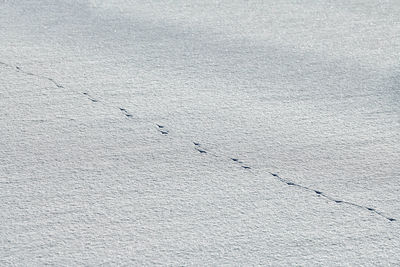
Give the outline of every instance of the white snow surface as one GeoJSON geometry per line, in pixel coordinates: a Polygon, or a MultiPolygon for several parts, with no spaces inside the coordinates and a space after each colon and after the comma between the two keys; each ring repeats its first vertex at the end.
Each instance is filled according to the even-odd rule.
{"type": "Polygon", "coordinates": [[[0,266],[121,266],[165,265],[240,266],[258,265],[275,266],[399,266],[400,260],[400,2],[396,0],[268,0],[193,1],[119,0],[0,0],[0,266]]]}

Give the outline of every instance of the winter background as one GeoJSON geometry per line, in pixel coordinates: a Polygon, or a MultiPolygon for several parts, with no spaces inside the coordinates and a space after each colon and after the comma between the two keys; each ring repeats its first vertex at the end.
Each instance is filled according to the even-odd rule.
{"type": "Polygon", "coordinates": [[[50,0],[0,0],[0,266],[18,266],[213,265],[324,266],[395,266],[400,264],[400,2],[396,0],[252,0],[206,1],[50,0]]]}

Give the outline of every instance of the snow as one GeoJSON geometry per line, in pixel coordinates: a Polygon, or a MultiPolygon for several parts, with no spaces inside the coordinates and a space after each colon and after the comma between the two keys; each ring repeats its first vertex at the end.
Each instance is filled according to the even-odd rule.
{"type": "Polygon", "coordinates": [[[396,1],[357,0],[319,1],[193,1],[55,0],[31,1],[0,1],[0,189],[1,195],[0,266],[53,265],[269,265],[388,266],[400,263],[400,168],[400,78],[398,58],[400,50],[400,4],[396,1]]]}

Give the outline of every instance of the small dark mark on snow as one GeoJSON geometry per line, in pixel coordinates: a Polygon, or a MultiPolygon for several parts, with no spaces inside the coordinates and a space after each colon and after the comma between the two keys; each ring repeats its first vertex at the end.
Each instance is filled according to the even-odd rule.
{"type": "Polygon", "coordinates": [[[165,127],[162,125],[156,124],[158,127],[159,128],[161,129],[165,127]]]}
{"type": "Polygon", "coordinates": [[[196,146],[200,146],[200,143],[194,142],[192,143],[196,146]]]}
{"type": "Polygon", "coordinates": [[[287,182],[287,185],[294,186],[292,185],[297,185],[295,183],[291,182],[287,182]]]}
{"type": "Polygon", "coordinates": [[[240,166],[244,169],[251,169],[251,167],[247,166],[240,166]]]}
{"type": "Polygon", "coordinates": [[[119,110],[123,112],[125,116],[130,118],[131,117],[133,116],[124,108],[120,107],[119,106],[119,110]]]}
{"type": "Polygon", "coordinates": [[[93,102],[98,102],[98,100],[94,99],[89,99],[93,102]]]}
{"type": "Polygon", "coordinates": [[[231,158],[232,161],[242,164],[244,162],[239,160],[240,159],[235,158],[231,158]]]}
{"type": "Polygon", "coordinates": [[[163,135],[167,135],[169,133],[166,131],[160,131],[163,135]]]}
{"type": "Polygon", "coordinates": [[[272,176],[277,177],[278,177],[278,175],[274,173],[271,173],[272,176]]]}
{"type": "Polygon", "coordinates": [[[396,221],[396,219],[392,218],[388,218],[389,221],[396,221]]]}
{"type": "Polygon", "coordinates": [[[83,92],[84,95],[88,95],[88,93],[87,92],[83,92]]]}
{"type": "Polygon", "coordinates": [[[321,191],[314,190],[315,193],[319,195],[323,194],[322,193],[321,191]]]}
{"type": "Polygon", "coordinates": [[[337,203],[343,203],[343,201],[339,200],[333,200],[337,203]]]}
{"type": "Polygon", "coordinates": [[[18,70],[22,70],[21,69],[19,66],[16,66],[17,71],[18,70]]]}
{"type": "Polygon", "coordinates": [[[372,211],[376,210],[375,209],[368,207],[366,207],[368,210],[372,211]]]}
{"type": "Polygon", "coordinates": [[[206,151],[198,148],[196,148],[197,151],[201,153],[208,153],[206,151]]]}

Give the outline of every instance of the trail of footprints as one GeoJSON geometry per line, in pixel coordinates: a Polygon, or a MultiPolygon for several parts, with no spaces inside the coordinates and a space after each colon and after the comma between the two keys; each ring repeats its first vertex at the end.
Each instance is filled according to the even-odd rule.
{"type": "MultiPolygon", "coordinates": [[[[276,179],[289,186],[297,187],[307,191],[315,193],[318,197],[322,197],[330,201],[334,202],[338,204],[345,204],[349,205],[372,212],[390,221],[396,221],[396,219],[387,216],[374,208],[357,204],[352,202],[344,201],[345,200],[336,199],[318,190],[310,188],[281,177],[277,173],[269,172],[270,175],[276,179]]],[[[251,167],[247,165],[242,161],[237,158],[229,157],[229,159],[240,166],[241,168],[249,170],[251,167]]],[[[204,154],[210,153],[202,147],[201,144],[197,142],[193,142],[196,150],[201,153],[204,154]]],[[[226,156],[221,155],[224,157],[226,156]]]]}
{"type": "MultiPolygon", "coordinates": [[[[322,197],[328,200],[338,204],[344,204],[356,207],[362,209],[366,210],[375,214],[382,217],[391,222],[396,221],[394,218],[387,216],[381,212],[373,208],[366,206],[361,205],[351,202],[334,198],[328,195],[321,191],[301,185],[280,176],[277,173],[269,172],[270,175],[288,186],[291,186],[299,188],[305,191],[311,192],[315,194],[319,197],[322,197]]],[[[14,66],[0,61],[0,65],[3,65],[14,69],[18,72],[23,73],[30,76],[33,76],[47,80],[54,84],[58,88],[66,88],[60,84],[53,79],[45,76],[40,75],[25,71],[19,66],[14,66]]],[[[196,142],[192,142],[195,150],[201,154],[209,154],[221,157],[221,156],[226,157],[223,155],[218,155],[217,153],[211,152],[205,149],[200,143],[196,142]]],[[[228,157],[228,159],[241,168],[250,171],[251,167],[243,162],[237,158],[233,157],[228,157]]],[[[169,132],[164,125],[159,124],[155,124],[158,132],[163,135],[168,135],[169,132]]],[[[86,92],[80,92],[74,91],[76,92],[85,95],[91,102],[96,103],[100,101],[92,96],[86,92]]],[[[118,106],[118,108],[126,118],[132,118],[132,114],[126,109],[118,106]]]]}
{"type": "MultiPolygon", "coordinates": [[[[34,73],[23,70],[20,66],[13,66],[4,62],[0,62],[0,65],[3,65],[16,70],[18,72],[25,74],[29,76],[32,76],[50,81],[53,84],[58,88],[65,88],[64,86],[57,82],[52,78],[46,76],[35,74],[34,73]]],[[[82,94],[86,96],[90,101],[95,102],[99,102],[98,100],[91,96],[86,92],[82,92],[82,94]]],[[[75,91],[73,92],[80,93],[76,91],[75,91]]]]}
{"type": "MultiPolygon", "coordinates": [[[[195,150],[202,154],[204,154],[211,153],[209,152],[201,146],[201,144],[197,142],[193,142],[194,146],[195,146],[195,150]]],[[[239,165],[241,168],[246,169],[251,169],[251,167],[245,164],[244,163],[244,162],[236,158],[231,158],[233,157],[229,158],[229,159],[239,165]]],[[[218,156],[215,152],[214,154],[213,152],[214,156],[218,156]]]]}

